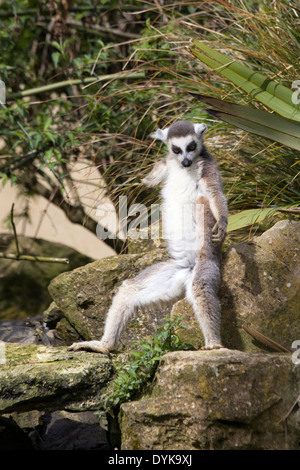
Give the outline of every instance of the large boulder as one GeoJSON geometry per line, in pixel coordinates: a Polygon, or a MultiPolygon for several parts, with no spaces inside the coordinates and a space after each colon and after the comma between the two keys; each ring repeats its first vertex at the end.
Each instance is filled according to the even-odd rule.
{"type": "Polygon", "coordinates": [[[299,369],[292,363],[290,354],[255,354],[232,350],[221,349],[213,351],[179,351],[166,354],[160,364],[153,389],[139,400],[121,405],[120,422],[122,433],[122,450],[211,450],[274,449],[299,449],[299,416],[291,418],[293,407],[299,394],[299,369]]]}
{"type": "Polygon", "coordinates": [[[223,279],[220,294],[222,305],[222,319],[224,342],[239,349],[246,350],[249,346],[247,334],[241,329],[242,324],[250,325],[261,333],[290,350],[292,343],[300,337],[300,222],[285,220],[277,223],[270,229],[248,243],[243,243],[231,247],[224,258],[223,271],[223,279]]]}
{"type": "MultiPolygon", "coordinates": [[[[231,246],[223,256],[222,281],[219,294],[222,310],[222,340],[224,345],[229,348],[255,352],[269,347],[257,341],[244,330],[243,325],[249,326],[287,349],[291,349],[292,343],[300,338],[300,222],[285,220],[279,222],[260,236],[250,241],[231,246]]],[[[203,337],[192,310],[185,299],[175,304],[172,311],[172,315],[183,315],[185,323],[189,328],[182,331],[181,336],[183,340],[197,348],[203,347],[203,337]]]]}
{"type": "MultiPolygon", "coordinates": [[[[118,255],[98,260],[78,269],[60,275],[50,282],[49,291],[54,301],[50,309],[61,311],[63,317],[58,323],[56,327],[68,344],[79,338],[87,340],[100,338],[103,333],[105,318],[113,297],[122,281],[136,275],[143,269],[166,258],[166,251],[159,248],[146,253],[118,255]]],[[[171,309],[155,308],[154,313],[138,311],[136,316],[129,324],[121,339],[119,346],[122,350],[122,343],[125,345],[130,344],[138,338],[151,333],[157,324],[171,309]]],[[[46,312],[45,322],[49,316],[49,312],[46,312]]]]}

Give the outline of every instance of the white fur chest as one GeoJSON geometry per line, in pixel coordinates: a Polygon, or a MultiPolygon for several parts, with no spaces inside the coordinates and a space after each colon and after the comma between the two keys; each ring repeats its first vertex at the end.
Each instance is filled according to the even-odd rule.
{"type": "Polygon", "coordinates": [[[193,259],[196,254],[196,233],[195,212],[196,202],[198,197],[201,193],[201,184],[198,176],[199,172],[191,168],[184,168],[176,161],[171,160],[167,162],[168,166],[168,178],[162,190],[163,204],[163,236],[168,242],[170,254],[177,259],[184,260],[193,259]]]}
{"type": "Polygon", "coordinates": [[[177,162],[172,160],[167,163],[168,165],[168,177],[166,183],[163,188],[162,192],[163,200],[169,204],[176,205],[174,206],[182,205],[186,203],[195,203],[197,196],[200,192],[199,181],[197,181],[195,173],[190,170],[183,167],[177,162]]]}

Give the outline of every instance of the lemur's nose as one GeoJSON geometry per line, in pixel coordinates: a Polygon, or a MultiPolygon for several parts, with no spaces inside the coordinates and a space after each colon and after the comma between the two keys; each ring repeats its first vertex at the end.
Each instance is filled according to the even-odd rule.
{"type": "Polygon", "coordinates": [[[185,167],[189,167],[192,163],[192,161],[186,158],[182,161],[182,165],[185,167]]]}

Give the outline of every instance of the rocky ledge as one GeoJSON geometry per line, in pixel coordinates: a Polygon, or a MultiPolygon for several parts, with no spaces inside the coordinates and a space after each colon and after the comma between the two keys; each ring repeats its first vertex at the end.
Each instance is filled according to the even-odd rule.
{"type": "MultiPolygon", "coordinates": [[[[235,350],[221,349],[213,351],[179,351],[166,354],[161,361],[153,386],[137,400],[122,404],[119,416],[121,439],[117,438],[122,450],[141,450],[268,449],[300,449],[300,411],[298,407],[300,367],[292,361],[292,354],[248,353],[235,350]]],[[[64,347],[51,348],[42,346],[10,344],[6,343],[6,362],[0,368],[0,408],[4,418],[0,418],[0,429],[4,419],[11,419],[23,429],[26,435],[30,435],[37,448],[59,448],[76,449],[89,427],[98,440],[107,432],[96,415],[103,409],[103,398],[112,377],[113,363],[112,358],[95,353],[81,352],[71,353],[64,347]],[[66,439],[66,429],[56,428],[59,422],[72,427],[71,441],[66,439]],[[44,434],[42,445],[35,436],[45,432],[46,426],[50,439],[44,434]],[[55,440],[54,430],[65,439],[55,440]],[[83,427],[82,417],[88,420],[83,427]]],[[[112,448],[108,439],[102,448],[112,448]]]]}
{"type": "Polygon", "coordinates": [[[51,347],[32,345],[26,345],[14,343],[5,343],[5,348],[2,352],[2,364],[0,368],[0,413],[21,412],[31,410],[48,410],[67,409],[77,411],[97,409],[101,408],[102,402],[102,396],[106,386],[112,375],[112,362],[107,356],[94,353],[81,352],[77,353],[68,351],[66,347],[51,347]]]}
{"type": "Polygon", "coordinates": [[[2,343],[0,354],[0,450],[95,450],[110,449],[112,445],[108,437],[108,427],[107,420],[101,420],[97,412],[103,409],[103,395],[112,376],[112,358],[94,353],[83,352],[75,353],[68,351],[66,347],[49,347],[37,345],[10,343],[2,343]]]}

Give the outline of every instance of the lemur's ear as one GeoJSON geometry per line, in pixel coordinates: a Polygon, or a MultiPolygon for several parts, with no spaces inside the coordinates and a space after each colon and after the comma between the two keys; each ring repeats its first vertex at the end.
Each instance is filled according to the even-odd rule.
{"type": "Polygon", "coordinates": [[[199,138],[207,129],[207,125],[204,123],[195,123],[194,126],[195,132],[197,136],[198,134],[199,138]]]}
{"type": "Polygon", "coordinates": [[[150,135],[153,138],[160,140],[166,144],[167,143],[167,139],[168,131],[169,128],[164,128],[166,129],[158,129],[150,135]]]}

